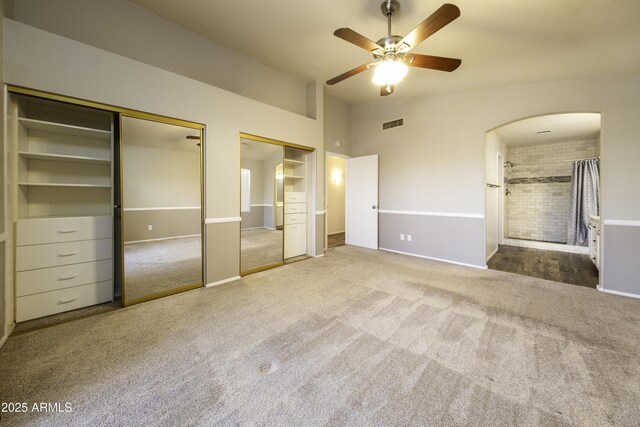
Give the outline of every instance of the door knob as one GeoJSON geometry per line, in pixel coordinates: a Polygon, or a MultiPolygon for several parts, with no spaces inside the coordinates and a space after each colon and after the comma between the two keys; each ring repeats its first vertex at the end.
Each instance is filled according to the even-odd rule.
{"type": "Polygon", "coordinates": [[[373,209],[375,210],[376,209],[376,205],[373,205],[372,208],[373,209]]]}

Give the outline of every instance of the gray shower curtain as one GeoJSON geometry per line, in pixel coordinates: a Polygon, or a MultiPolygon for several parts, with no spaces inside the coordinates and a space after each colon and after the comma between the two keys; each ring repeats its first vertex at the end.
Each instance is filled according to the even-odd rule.
{"type": "Polygon", "coordinates": [[[577,161],[573,163],[571,200],[568,223],[567,245],[571,245],[588,246],[588,230],[587,226],[590,215],[599,215],[599,203],[600,199],[599,190],[599,159],[590,159],[577,161]]]}

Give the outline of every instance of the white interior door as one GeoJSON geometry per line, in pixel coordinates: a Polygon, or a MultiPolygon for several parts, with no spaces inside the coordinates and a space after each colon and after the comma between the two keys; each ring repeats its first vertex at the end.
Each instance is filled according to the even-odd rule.
{"type": "Polygon", "coordinates": [[[374,249],[378,249],[378,154],[347,159],[346,178],[346,232],[345,236],[346,244],[374,249]]]}

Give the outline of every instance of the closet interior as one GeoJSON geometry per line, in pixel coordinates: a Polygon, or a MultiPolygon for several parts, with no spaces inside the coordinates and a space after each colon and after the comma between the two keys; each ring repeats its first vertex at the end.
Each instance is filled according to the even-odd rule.
{"type": "Polygon", "coordinates": [[[11,93],[8,102],[8,128],[10,157],[15,204],[11,214],[15,222],[16,318],[19,322],[113,300],[113,173],[114,115],[110,112],[11,93]]]}

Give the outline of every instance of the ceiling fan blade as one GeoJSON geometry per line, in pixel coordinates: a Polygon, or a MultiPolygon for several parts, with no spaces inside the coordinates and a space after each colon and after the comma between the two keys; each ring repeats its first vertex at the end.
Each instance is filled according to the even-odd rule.
{"type": "Polygon", "coordinates": [[[387,96],[393,93],[394,91],[394,85],[391,85],[387,86],[381,86],[380,91],[380,96],[387,96]]]}
{"type": "Polygon", "coordinates": [[[460,65],[462,61],[460,59],[418,54],[406,54],[404,58],[406,59],[409,66],[423,68],[431,69],[450,72],[456,70],[460,65]]]}
{"type": "Polygon", "coordinates": [[[370,62],[362,65],[346,72],[335,77],[331,79],[326,82],[327,85],[333,85],[342,81],[350,77],[367,70],[377,62],[375,60],[370,62]]]}
{"type": "Polygon", "coordinates": [[[334,35],[342,39],[358,46],[370,52],[377,50],[381,50],[381,47],[371,40],[354,31],[349,28],[340,28],[334,32],[334,35]]]}
{"type": "Polygon", "coordinates": [[[400,41],[397,45],[400,51],[405,52],[412,49],[418,44],[460,16],[460,11],[458,7],[452,4],[444,4],[430,16],[423,21],[400,41]]]}

